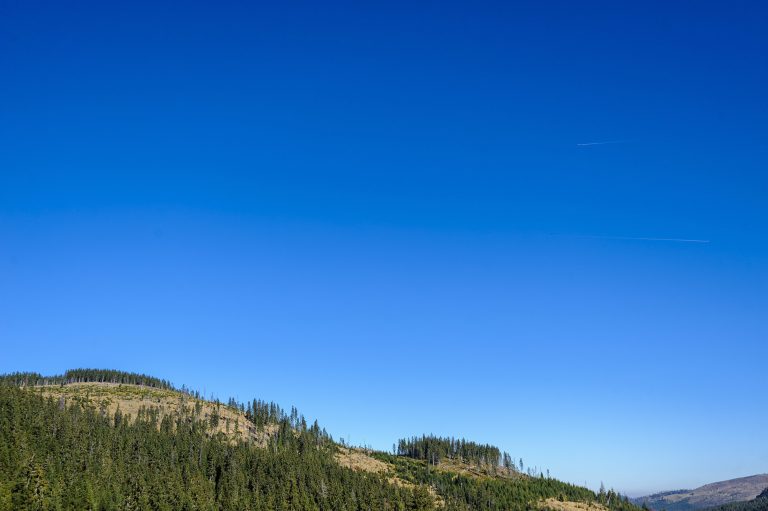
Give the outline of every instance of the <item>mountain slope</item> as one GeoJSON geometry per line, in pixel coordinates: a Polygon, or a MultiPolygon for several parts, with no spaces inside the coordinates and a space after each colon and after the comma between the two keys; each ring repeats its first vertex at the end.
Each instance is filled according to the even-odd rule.
{"type": "Polygon", "coordinates": [[[644,504],[651,509],[659,511],[663,509],[667,511],[691,511],[754,499],[759,494],[768,487],[768,474],[763,474],[707,484],[693,490],[683,490],[659,493],[643,497],[632,499],[635,504],[640,505],[644,504]]]}
{"type": "Polygon", "coordinates": [[[160,379],[116,371],[76,370],[52,378],[28,373],[0,376],[0,511],[33,509],[166,510],[189,509],[207,510],[354,511],[372,510],[467,511],[471,510],[640,511],[635,506],[612,492],[600,494],[547,477],[533,477],[486,462],[485,456],[500,452],[494,447],[461,440],[414,437],[414,446],[429,445],[428,451],[398,456],[340,445],[315,422],[311,427],[295,408],[288,414],[275,404],[256,400],[248,404],[209,402],[187,389],[180,390],[160,379]],[[449,445],[454,450],[438,457],[434,448],[449,445]]]}
{"type": "Polygon", "coordinates": [[[768,487],[762,493],[752,500],[744,502],[738,502],[708,509],[707,511],[768,511],[768,487]]]}

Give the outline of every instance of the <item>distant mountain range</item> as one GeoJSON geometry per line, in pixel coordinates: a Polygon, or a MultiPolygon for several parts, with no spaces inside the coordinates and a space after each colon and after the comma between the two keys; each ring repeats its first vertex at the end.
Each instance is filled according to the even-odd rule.
{"type": "Polygon", "coordinates": [[[708,484],[692,490],[680,490],[664,492],[632,499],[635,504],[640,505],[644,504],[649,508],[655,511],[693,511],[708,508],[721,506],[732,503],[750,501],[754,499],[768,488],[768,474],[756,475],[708,484]]]}

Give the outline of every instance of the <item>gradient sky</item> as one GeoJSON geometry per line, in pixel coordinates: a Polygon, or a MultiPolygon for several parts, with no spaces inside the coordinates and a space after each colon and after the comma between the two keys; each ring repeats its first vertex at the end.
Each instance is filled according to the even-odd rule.
{"type": "Polygon", "coordinates": [[[491,442],[565,480],[639,494],[768,471],[765,357],[768,353],[768,6],[765,2],[246,2],[50,2],[2,0],[0,15],[0,372],[27,370],[56,374],[73,367],[106,367],[150,373],[222,397],[273,399],[319,420],[333,435],[387,450],[398,437],[429,432],[491,442]],[[632,238],[692,239],[707,243],[632,238]]]}

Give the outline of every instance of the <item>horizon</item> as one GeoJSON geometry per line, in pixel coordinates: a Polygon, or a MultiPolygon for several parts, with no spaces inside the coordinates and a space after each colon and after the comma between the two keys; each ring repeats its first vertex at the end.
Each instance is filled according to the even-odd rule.
{"type": "Polygon", "coordinates": [[[0,85],[0,373],[28,370],[47,374],[77,367],[107,367],[155,375],[220,397],[261,398],[296,407],[338,437],[386,451],[397,438],[432,433],[492,444],[566,481],[638,496],[768,472],[764,362],[768,353],[768,95],[768,4],[559,2],[411,3],[188,4],[137,1],[127,5],[6,2],[0,6],[0,66],[7,71],[0,85]]]}

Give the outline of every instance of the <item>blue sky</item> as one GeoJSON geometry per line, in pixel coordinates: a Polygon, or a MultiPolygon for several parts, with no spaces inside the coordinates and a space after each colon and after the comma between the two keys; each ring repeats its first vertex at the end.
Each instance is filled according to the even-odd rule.
{"type": "Polygon", "coordinates": [[[0,370],[56,373],[75,366],[109,367],[151,373],[222,397],[265,398],[296,406],[335,435],[386,450],[398,437],[429,432],[491,442],[569,482],[611,486],[631,494],[683,487],[768,471],[765,400],[768,311],[768,94],[768,8],[761,2],[506,2],[257,3],[62,2],[4,1],[0,8],[0,370]],[[631,238],[693,239],[706,243],[631,238]]]}

